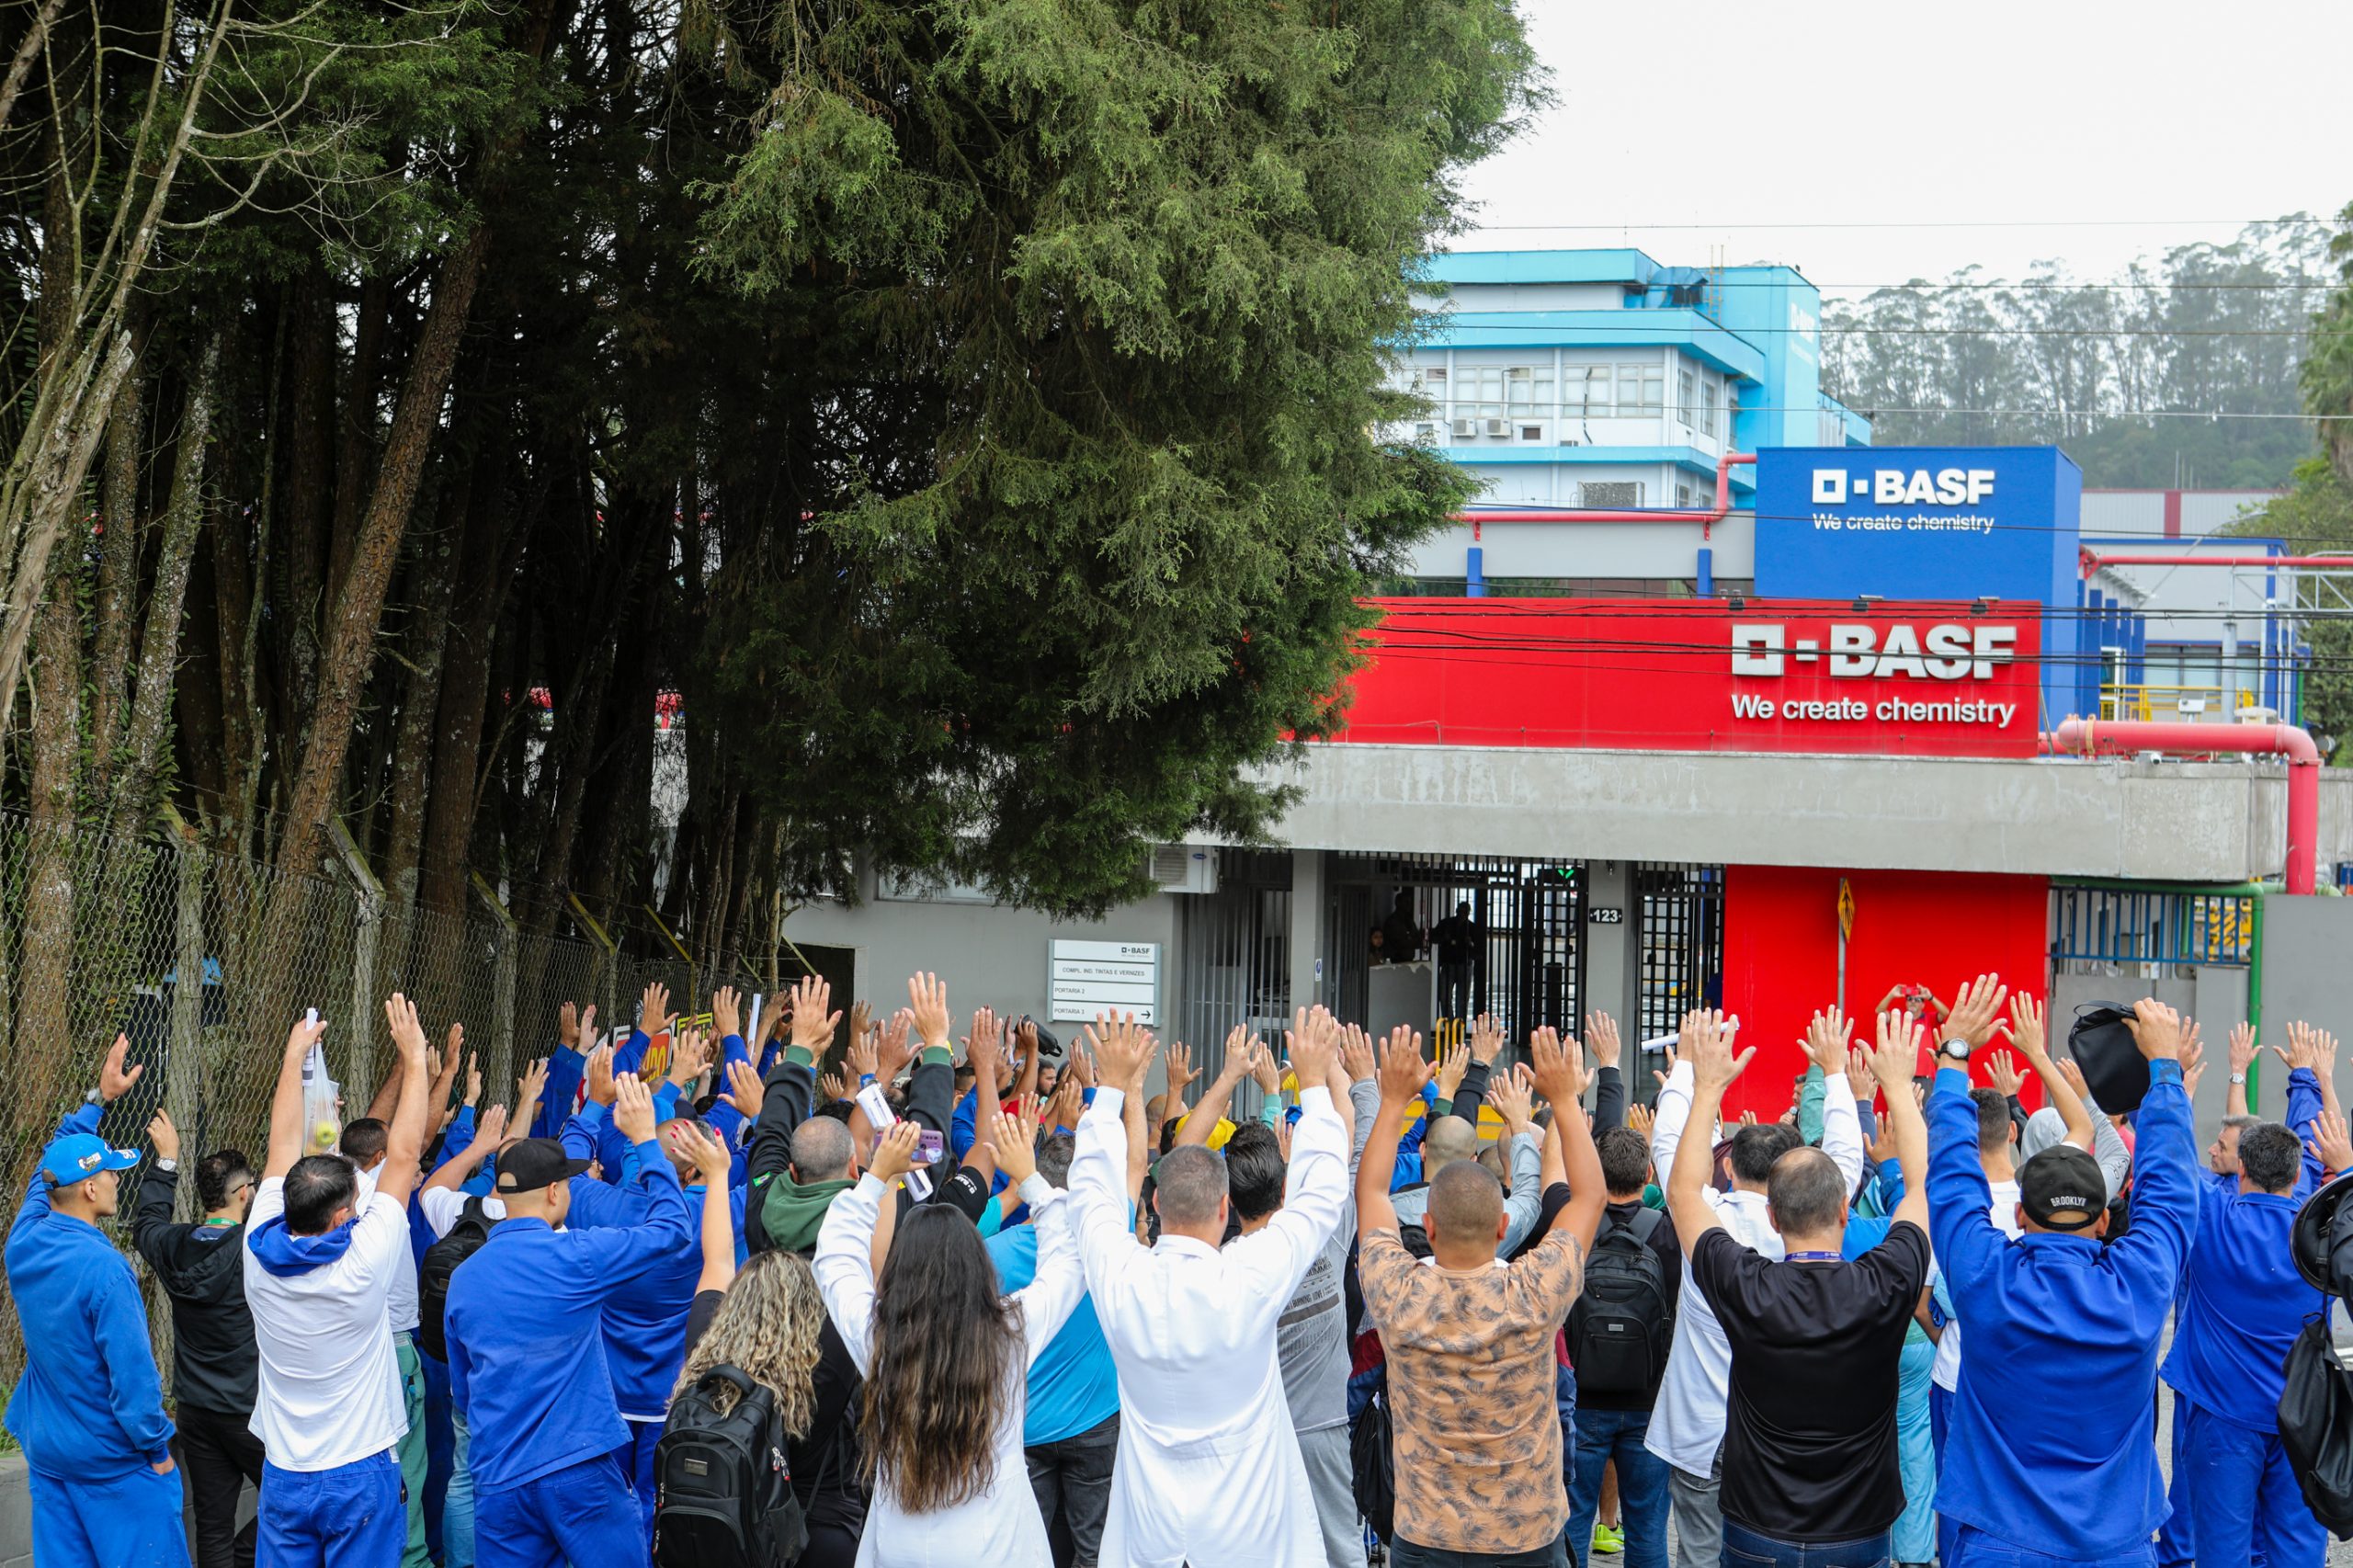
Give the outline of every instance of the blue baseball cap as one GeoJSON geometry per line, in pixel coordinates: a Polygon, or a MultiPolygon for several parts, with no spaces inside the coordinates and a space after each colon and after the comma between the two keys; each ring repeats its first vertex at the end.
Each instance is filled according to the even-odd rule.
{"type": "Polygon", "coordinates": [[[57,1138],[42,1153],[40,1169],[55,1186],[74,1185],[108,1170],[119,1171],[132,1168],[142,1157],[134,1151],[110,1147],[97,1134],[76,1133],[57,1138]]]}

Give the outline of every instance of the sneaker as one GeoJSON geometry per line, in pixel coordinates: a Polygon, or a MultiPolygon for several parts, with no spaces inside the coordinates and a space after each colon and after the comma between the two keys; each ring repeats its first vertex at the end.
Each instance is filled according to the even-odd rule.
{"type": "Polygon", "coordinates": [[[1624,1551],[1623,1529],[1597,1524],[1594,1529],[1591,1551],[1597,1555],[1616,1555],[1624,1551]]]}

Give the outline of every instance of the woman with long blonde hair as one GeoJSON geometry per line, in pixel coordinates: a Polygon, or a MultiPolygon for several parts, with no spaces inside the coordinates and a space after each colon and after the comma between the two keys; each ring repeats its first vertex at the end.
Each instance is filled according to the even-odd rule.
{"type": "Polygon", "coordinates": [[[813,1267],[828,1313],[865,1378],[859,1437],[875,1494],[858,1554],[858,1568],[1049,1568],[1052,1557],[1021,1448],[1028,1369],[1075,1308],[1085,1288],[1064,1195],[1036,1175],[1033,1121],[999,1114],[991,1131],[996,1162],[1032,1210],[1040,1238],[1033,1283],[1010,1296],[999,1296],[995,1271],[972,1221],[948,1204],[918,1203],[899,1221],[878,1280],[870,1259],[873,1233],[891,1182],[909,1170],[920,1127],[904,1121],[885,1134],[858,1186],[836,1198],[821,1229],[813,1267]]]}

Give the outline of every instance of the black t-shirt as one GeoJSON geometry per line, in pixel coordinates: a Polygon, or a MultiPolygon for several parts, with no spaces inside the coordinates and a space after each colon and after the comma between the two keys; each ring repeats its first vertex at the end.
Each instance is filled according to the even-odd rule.
{"type": "Polygon", "coordinates": [[[1692,1274],[1726,1333],[1733,1352],[1720,1504],[1724,1517],[1761,1535],[1789,1542],[1828,1543],[1869,1538],[1890,1528],[1905,1504],[1898,1463],[1896,1411],[1901,1352],[1930,1264],[1927,1234],[1909,1221],[1896,1224],[1880,1244],[1856,1261],[1769,1262],[1716,1226],[1702,1234],[1690,1257],[1692,1274]]]}

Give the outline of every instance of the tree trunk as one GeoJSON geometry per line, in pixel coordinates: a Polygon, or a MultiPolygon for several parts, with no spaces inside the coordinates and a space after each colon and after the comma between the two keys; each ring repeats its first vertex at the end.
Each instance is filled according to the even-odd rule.
{"type": "Polygon", "coordinates": [[[226,326],[208,333],[183,415],[174,479],[148,608],[121,768],[116,777],[110,815],[114,835],[125,840],[138,833],[152,807],[177,661],[191,558],[205,515],[205,471],[212,430],[226,326]]]}
{"type": "Polygon", "coordinates": [[[48,582],[46,599],[38,613],[37,651],[32,668],[33,712],[30,778],[30,855],[27,879],[11,1053],[19,1072],[12,1096],[17,1135],[38,1138],[55,1111],[64,1075],[78,1059],[72,1035],[72,983],[78,841],[75,807],[81,721],[80,623],[74,573],[63,562],[48,582]]]}
{"type": "Polygon", "coordinates": [[[97,771],[95,786],[103,792],[111,780],[128,705],[127,676],[137,608],[145,518],[140,508],[140,479],[143,462],[145,380],[142,356],[137,356],[115,400],[108,432],[100,568],[93,608],[95,625],[90,743],[97,771]]]}
{"type": "Polygon", "coordinates": [[[387,848],[383,861],[383,881],[393,906],[405,909],[416,901],[419,860],[426,827],[427,795],[458,561],[458,543],[463,537],[469,507],[468,467],[450,480],[438,528],[419,556],[425,586],[410,645],[410,676],[403,697],[394,755],[387,848]]]}
{"type": "MultiPolygon", "coordinates": [[[[392,300],[391,280],[370,277],[362,281],[357,313],[354,354],[339,406],[335,494],[330,555],[321,599],[314,615],[321,629],[316,639],[324,650],[326,619],[340,597],[360,527],[363,506],[369,493],[369,469],[375,437],[376,409],[382,353],[392,300]]],[[[310,711],[306,707],[294,710],[299,714],[310,711]]]]}
{"type": "Polygon", "coordinates": [[[310,717],[308,744],[291,790],[276,866],[283,877],[303,877],[318,869],[353,731],[358,697],[373,664],[377,630],[390,580],[455,365],[460,342],[489,245],[488,225],[479,223],[441,270],[380,465],[376,485],[337,599],[321,665],[318,699],[310,717]]]}
{"type": "Polygon", "coordinates": [[[327,581],[327,541],[332,531],[335,324],[324,273],[314,267],[299,278],[289,295],[288,309],[293,313],[291,404],[288,422],[287,500],[283,512],[288,587],[283,641],[289,680],[287,699],[290,714],[308,713],[315,695],[315,677],[327,581]]]}

